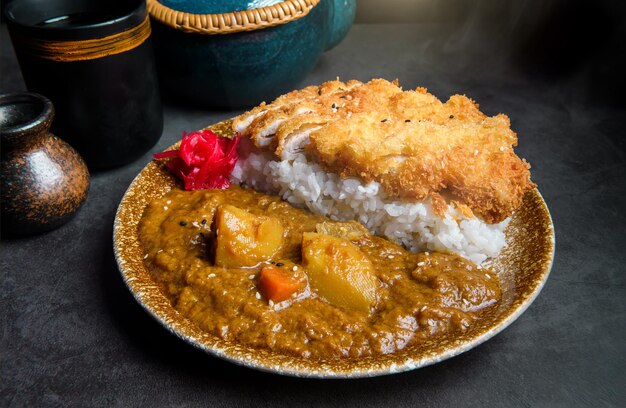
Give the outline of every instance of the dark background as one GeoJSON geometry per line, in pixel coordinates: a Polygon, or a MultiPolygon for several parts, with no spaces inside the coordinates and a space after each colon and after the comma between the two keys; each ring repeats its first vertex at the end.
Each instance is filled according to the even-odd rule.
{"type": "Polygon", "coordinates": [[[626,2],[617,0],[533,0],[511,1],[489,0],[385,0],[358,0],[356,22],[369,24],[386,23],[418,23],[422,25],[436,23],[449,25],[451,32],[455,33],[453,40],[459,45],[479,46],[490,52],[489,58],[503,60],[518,67],[522,73],[565,87],[576,87],[578,92],[573,96],[585,103],[607,103],[625,105],[623,94],[626,89],[626,2]]]}
{"type": "MultiPolygon", "coordinates": [[[[0,243],[0,406],[266,406],[523,407],[626,407],[626,215],[626,109],[624,105],[625,36],[624,1],[547,1],[360,0],[356,24],[342,45],[324,55],[304,84],[314,84],[337,77],[366,80],[373,77],[398,78],[404,87],[425,86],[442,100],[454,93],[464,93],[478,101],[486,114],[507,113],[521,142],[516,151],[533,165],[532,173],[553,215],[557,238],[556,256],[550,278],[537,300],[513,325],[486,343],[462,355],[430,367],[393,376],[349,381],[305,380],[260,373],[215,359],[180,341],[156,323],[137,305],[120,278],[112,251],[112,226],[116,208],[130,181],[150,159],[149,153],[126,167],[93,174],[89,198],[74,220],[57,231],[31,238],[3,239],[0,243]]],[[[178,140],[183,130],[194,130],[240,113],[196,110],[170,101],[165,104],[165,130],[155,152],[178,140]]],[[[3,24],[0,33],[0,92],[17,91],[25,89],[3,24]]]]}

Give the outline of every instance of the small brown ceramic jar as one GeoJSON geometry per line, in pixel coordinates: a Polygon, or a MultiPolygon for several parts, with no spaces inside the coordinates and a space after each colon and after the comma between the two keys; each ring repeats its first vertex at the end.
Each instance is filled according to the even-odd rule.
{"type": "Polygon", "coordinates": [[[71,218],[84,202],[89,188],[89,174],[85,163],[74,149],[49,131],[54,115],[53,105],[46,97],[32,93],[0,95],[1,187],[0,194],[2,235],[27,235],[51,230],[64,224],[71,218]]]}

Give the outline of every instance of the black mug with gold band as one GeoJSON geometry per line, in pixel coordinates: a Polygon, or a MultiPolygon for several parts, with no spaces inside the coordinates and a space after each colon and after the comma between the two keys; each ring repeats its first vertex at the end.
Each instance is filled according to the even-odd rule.
{"type": "Polygon", "coordinates": [[[42,94],[51,99],[57,111],[52,131],[78,150],[91,168],[112,167],[128,163],[142,155],[157,142],[162,132],[163,118],[152,46],[150,24],[144,0],[11,0],[4,5],[4,12],[23,76],[29,90],[42,94]]]}

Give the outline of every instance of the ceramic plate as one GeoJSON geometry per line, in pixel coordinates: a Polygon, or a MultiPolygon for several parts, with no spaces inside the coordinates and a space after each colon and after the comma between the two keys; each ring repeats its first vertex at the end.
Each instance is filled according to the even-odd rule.
{"type": "MultiPolygon", "coordinates": [[[[507,246],[493,262],[491,266],[500,277],[503,295],[498,311],[493,318],[479,321],[471,331],[453,339],[446,339],[410,345],[402,351],[390,355],[369,357],[356,360],[339,360],[327,362],[298,358],[244,346],[225,341],[202,330],[175,310],[152,278],[143,261],[144,252],[138,238],[138,225],[147,204],[168,192],[175,184],[173,178],[160,166],[153,162],[149,164],[139,173],[126,192],[117,211],[114,228],[114,247],[116,259],[124,280],[136,299],[153,317],[174,334],[189,343],[215,356],[249,367],[281,374],[305,377],[318,377],[351,378],[376,376],[411,370],[433,364],[457,355],[475,347],[503,330],[522,314],[538,295],[549,274],[554,254],[554,229],[547,206],[537,190],[526,193],[522,206],[514,215],[506,230],[507,246]]],[[[210,127],[216,133],[226,136],[231,135],[229,120],[210,127]]]]}

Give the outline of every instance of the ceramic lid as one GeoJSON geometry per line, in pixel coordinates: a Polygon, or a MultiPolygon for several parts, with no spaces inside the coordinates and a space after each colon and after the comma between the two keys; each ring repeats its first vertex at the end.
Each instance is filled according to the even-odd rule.
{"type": "Polygon", "coordinates": [[[166,0],[147,0],[148,11],[153,19],[163,24],[188,33],[201,34],[227,34],[245,31],[251,31],[288,23],[304,17],[318,4],[320,0],[166,0]]]}
{"type": "Polygon", "coordinates": [[[284,0],[203,0],[158,0],[161,4],[178,11],[197,14],[217,14],[250,10],[274,5],[283,2],[284,0]]]}
{"type": "Polygon", "coordinates": [[[141,24],[146,20],[147,14],[144,0],[127,0],[55,1],[23,0],[8,2],[3,11],[13,35],[13,31],[18,31],[32,38],[38,38],[48,40],[81,40],[96,39],[127,31],[141,24]]]}

